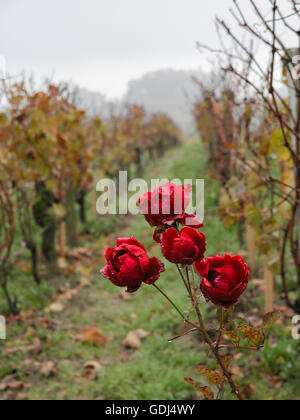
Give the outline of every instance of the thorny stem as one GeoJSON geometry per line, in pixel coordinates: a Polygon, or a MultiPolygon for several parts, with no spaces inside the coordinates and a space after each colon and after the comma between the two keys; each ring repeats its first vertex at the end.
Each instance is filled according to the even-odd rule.
{"type": "MultiPolygon", "coordinates": [[[[199,320],[200,330],[203,334],[206,341],[215,357],[217,362],[219,365],[231,388],[234,395],[240,400],[245,400],[234,381],[231,374],[228,371],[225,365],[219,352],[218,346],[215,347],[207,331],[204,323],[202,314],[199,307],[196,297],[191,294],[191,298],[194,304],[195,309],[199,320]]],[[[188,269],[187,271],[187,282],[189,283],[188,269]]]]}
{"type": "Polygon", "coordinates": [[[224,349],[228,349],[239,350],[256,351],[260,350],[260,349],[264,348],[264,345],[262,345],[258,347],[242,347],[222,345],[223,346],[219,346],[219,350],[224,349]]]}
{"type": "MultiPolygon", "coordinates": [[[[172,305],[183,320],[193,326],[202,333],[204,337],[206,342],[210,348],[215,357],[217,362],[220,367],[230,386],[234,395],[240,400],[245,400],[234,381],[231,374],[227,369],[223,362],[222,357],[219,353],[218,345],[215,346],[207,331],[204,323],[202,314],[198,305],[197,299],[196,295],[193,295],[191,288],[189,276],[189,271],[188,266],[186,270],[187,279],[185,279],[178,265],[177,264],[177,268],[193,303],[193,305],[196,311],[199,322],[199,325],[193,323],[188,320],[174,302],[169,298],[167,294],[160,289],[156,284],[152,284],[168,301],[172,305]]],[[[193,279],[195,279],[194,267],[192,267],[193,279]]]]}
{"type": "Polygon", "coordinates": [[[160,289],[156,284],[153,284],[154,287],[165,297],[174,308],[183,320],[185,320],[186,317],[185,316],[174,302],[169,298],[167,294],[160,289]]]}

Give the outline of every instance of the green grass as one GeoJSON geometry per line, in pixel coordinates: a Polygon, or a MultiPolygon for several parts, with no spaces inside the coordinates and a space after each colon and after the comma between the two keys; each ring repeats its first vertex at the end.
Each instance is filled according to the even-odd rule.
{"type": "MultiPolygon", "coordinates": [[[[43,345],[43,352],[38,355],[19,353],[12,355],[6,354],[4,341],[0,343],[0,379],[15,372],[17,379],[31,385],[22,396],[33,400],[50,399],[186,399],[199,397],[193,388],[182,379],[188,375],[200,380],[196,370],[197,364],[205,364],[214,367],[214,362],[207,356],[197,335],[182,338],[171,343],[167,341],[183,331],[181,321],[176,312],[153,287],[144,285],[129,301],[122,300],[118,294],[122,291],[100,276],[99,271],[104,262],[99,259],[96,263],[96,268],[92,268],[91,285],[83,290],[69,303],[61,314],[51,315],[52,329],[36,325],[32,326],[25,322],[14,323],[8,327],[8,345],[23,337],[26,331],[28,343],[32,342],[32,331],[27,328],[35,329],[43,345]],[[75,341],[74,336],[89,326],[97,327],[110,338],[103,348],[75,341]],[[23,364],[25,358],[40,361],[53,360],[58,364],[59,372],[51,378],[46,378],[23,364]],[[138,351],[125,350],[122,344],[128,333],[140,327],[150,333],[138,351]],[[92,360],[100,362],[103,366],[94,381],[82,377],[84,363],[92,360]]],[[[147,179],[156,178],[206,179],[205,197],[206,210],[204,230],[208,240],[208,255],[227,252],[236,253],[241,249],[234,226],[229,229],[225,229],[215,213],[219,195],[218,184],[206,178],[206,155],[201,144],[197,139],[185,143],[182,147],[169,151],[165,157],[148,168],[147,179]]],[[[280,326],[274,330],[273,340],[283,344],[279,349],[268,348],[259,356],[246,354],[238,363],[248,369],[244,378],[240,380],[241,386],[254,382],[256,389],[251,398],[260,399],[300,399],[299,374],[293,375],[293,363],[299,364],[299,343],[292,341],[287,327],[280,326]],[[265,383],[264,378],[272,370],[285,382],[280,390],[273,389],[265,383]],[[280,362],[282,356],[293,361],[286,370],[280,362]],[[286,351],[288,344],[292,349],[286,351]]],[[[159,247],[153,243],[152,232],[142,216],[128,216],[128,220],[123,219],[116,233],[109,236],[109,245],[113,246],[118,235],[134,236],[148,248],[152,254],[161,258],[159,247]]],[[[45,282],[39,292],[25,275],[17,290],[24,310],[32,307],[40,309],[48,304],[53,287],[45,282]]],[[[166,291],[183,310],[190,310],[183,287],[173,266],[166,262],[167,269],[159,281],[159,286],[166,291]]],[[[103,215],[93,226],[93,233],[100,232],[104,235],[115,228],[115,222],[103,215]],[[108,225],[110,230],[105,230],[108,225]]],[[[245,295],[241,306],[242,310],[252,310],[253,306],[262,305],[262,296],[258,295],[251,300],[245,295]]],[[[213,305],[204,305],[204,313],[210,318],[215,312],[213,305]]],[[[103,247],[103,238],[97,237],[92,243],[103,247]]],[[[67,276],[61,280],[62,284],[75,280],[67,276]]],[[[50,316],[40,311],[40,317],[50,316]]],[[[225,398],[233,398],[228,391],[225,398]]]]}

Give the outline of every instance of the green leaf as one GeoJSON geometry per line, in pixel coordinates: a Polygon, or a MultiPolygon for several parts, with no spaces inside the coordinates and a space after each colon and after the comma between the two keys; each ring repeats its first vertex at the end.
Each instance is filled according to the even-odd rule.
{"type": "Polygon", "coordinates": [[[263,331],[265,337],[269,332],[273,325],[278,321],[279,317],[279,312],[277,311],[273,312],[272,312],[265,315],[263,319],[263,331]]]}

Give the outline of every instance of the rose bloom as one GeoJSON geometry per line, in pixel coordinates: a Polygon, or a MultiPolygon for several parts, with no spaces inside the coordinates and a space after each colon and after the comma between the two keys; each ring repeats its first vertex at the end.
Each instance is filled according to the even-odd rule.
{"type": "Polygon", "coordinates": [[[211,258],[207,258],[200,262],[195,263],[195,267],[197,271],[202,278],[201,289],[203,294],[207,301],[210,301],[216,305],[221,307],[228,308],[237,304],[240,297],[247,287],[249,279],[249,268],[241,256],[236,256],[232,257],[227,254],[224,257],[219,255],[211,258]]]}
{"type": "Polygon", "coordinates": [[[159,279],[161,272],[165,271],[164,264],[155,257],[149,258],[145,248],[142,244],[138,242],[135,238],[131,237],[132,238],[121,238],[117,239],[117,247],[107,249],[106,254],[107,266],[100,272],[115,285],[119,287],[127,287],[127,292],[132,293],[138,290],[143,282],[150,285],[153,284],[159,279]]]}
{"type": "Polygon", "coordinates": [[[161,242],[162,252],[166,259],[171,262],[177,264],[192,265],[195,261],[200,261],[204,258],[204,254],[206,249],[206,239],[205,235],[190,227],[185,227],[181,229],[179,234],[175,228],[171,228],[165,231],[161,236],[161,242]]]}
{"type": "Polygon", "coordinates": [[[183,219],[185,212],[185,210],[188,206],[190,202],[190,194],[192,190],[192,186],[190,185],[186,187],[177,185],[173,183],[166,183],[164,186],[157,188],[152,192],[145,193],[139,201],[140,209],[141,213],[144,214],[147,221],[151,226],[160,226],[166,224],[172,224],[175,220],[183,219]]]}

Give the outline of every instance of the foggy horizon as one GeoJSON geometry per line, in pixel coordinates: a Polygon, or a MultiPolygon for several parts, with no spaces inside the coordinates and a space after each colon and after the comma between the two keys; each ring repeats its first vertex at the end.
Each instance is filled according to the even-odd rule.
{"type": "Polygon", "coordinates": [[[52,76],[54,81],[69,81],[89,90],[101,92],[109,99],[120,98],[125,94],[129,80],[141,77],[149,72],[165,69],[180,70],[208,70],[209,66],[196,47],[196,43],[205,39],[207,44],[217,47],[218,41],[214,21],[216,14],[231,23],[233,19],[228,10],[232,5],[232,0],[214,0],[204,5],[198,0],[190,0],[188,6],[181,0],[166,0],[162,3],[157,0],[147,3],[136,0],[123,1],[119,0],[106,1],[86,0],[85,2],[66,0],[62,3],[57,0],[42,3],[37,0],[15,1],[1,4],[0,35],[3,41],[0,47],[0,55],[6,56],[7,72],[13,76],[24,72],[33,73],[38,80],[52,76]]]}

